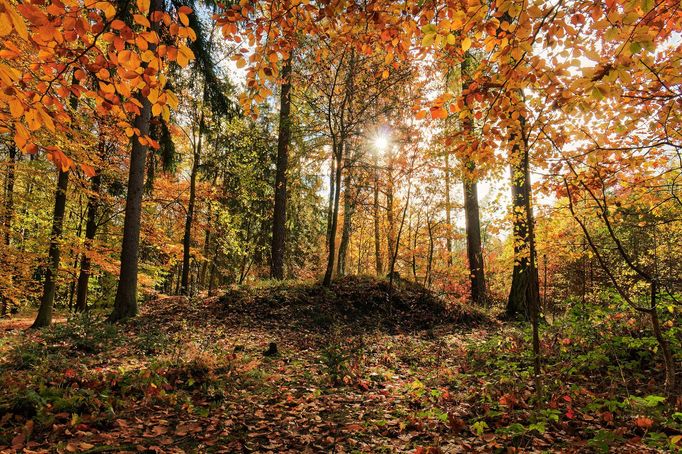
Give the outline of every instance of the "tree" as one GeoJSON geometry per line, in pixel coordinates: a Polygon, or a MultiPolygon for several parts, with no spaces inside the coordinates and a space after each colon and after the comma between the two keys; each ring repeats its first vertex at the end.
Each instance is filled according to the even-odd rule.
{"type": "Polygon", "coordinates": [[[291,124],[291,76],[292,58],[291,53],[283,65],[282,76],[283,81],[280,88],[280,105],[275,184],[275,196],[273,222],[271,260],[271,277],[275,279],[284,279],[285,241],[286,231],[287,177],[288,168],[291,124]]]}
{"type": "MultiPolygon", "coordinates": [[[[163,88],[162,80],[157,73],[162,68],[158,65],[152,67],[146,62],[142,61],[140,67],[152,70],[145,70],[146,81],[151,90],[147,96],[143,91],[136,92],[135,98],[138,106],[133,122],[133,132],[131,139],[131,150],[121,253],[121,265],[113,311],[107,319],[112,323],[137,315],[137,289],[140,225],[144,184],[146,156],[149,145],[159,146],[149,138],[151,120],[153,115],[164,113],[167,119],[170,113],[157,103],[163,88]]],[[[135,19],[150,25],[151,33],[158,38],[164,14],[161,0],[152,0],[149,6],[143,5],[141,12],[147,14],[147,20],[135,19]]],[[[187,47],[179,48],[177,55],[185,60],[177,59],[181,67],[187,65],[189,59],[193,54],[187,47]]],[[[178,10],[188,25],[187,14],[192,10],[186,7],[178,10]]],[[[148,50],[152,52],[158,51],[156,44],[149,41],[148,50]]],[[[192,31],[192,37],[196,36],[192,31]]]]}

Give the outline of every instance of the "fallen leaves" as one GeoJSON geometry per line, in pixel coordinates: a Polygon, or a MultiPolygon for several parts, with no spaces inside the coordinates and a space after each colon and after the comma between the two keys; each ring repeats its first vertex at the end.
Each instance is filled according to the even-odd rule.
{"type": "MultiPolygon", "coordinates": [[[[433,333],[342,332],[332,335],[329,331],[292,329],[290,314],[275,302],[268,303],[271,311],[280,311],[281,318],[247,317],[231,303],[215,299],[201,301],[172,298],[147,304],[140,319],[125,328],[121,346],[96,354],[79,355],[51,371],[46,383],[71,393],[79,390],[89,397],[87,410],[53,412],[54,424],[48,431],[29,418],[3,417],[0,421],[0,432],[12,428],[11,448],[38,451],[61,439],[64,452],[80,452],[102,446],[115,450],[162,452],[215,448],[230,452],[258,451],[287,452],[372,452],[380,448],[397,452],[466,452],[502,449],[521,440],[526,449],[551,450],[559,446],[584,446],[600,430],[605,440],[644,453],[646,436],[657,428],[655,419],[645,414],[630,415],[622,409],[586,408],[597,397],[589,382],[560,389],[548,396],[547,407],[537,411],[532,404],[533,390],[513,372],[490,369],[485,361],[500,355],[500,368],[514,364],[508,355],[517,355],[522,336],[509,328],[484,326],[464,333],[454,325],[443,326],[433,333]],[[348,383],[330,384],[328,367],[322,360],[322,351],[341,338],[337,349],[345,359],[355,350],[361,356],[348,383]],[[147,356],[141,354],[141,341],[157,330],[167,342],[147,356]],[[114,420],[93,409],[108,396],[116,412],[114,420]],[[280,356],[263,359],[262,348],[274,339],[281,348],[280,356]],[[499,334],[494,353],[485,350],[488,341],[499,334]]],[[[23,370],[25,382],[38,378],[23,370]]],[[[66,342],[53,346],[64,355],[66,342]]],[[[649,398],[641,401],[661,405],[660,399],[649,398]]],[[[62,399],[62,405],[70,399],[68,392],[62,399]]],[[[680,443],[673,435],[669,443],[680,443]]],[[[556,349],[566,348],[557,341],[556,349]]]]}

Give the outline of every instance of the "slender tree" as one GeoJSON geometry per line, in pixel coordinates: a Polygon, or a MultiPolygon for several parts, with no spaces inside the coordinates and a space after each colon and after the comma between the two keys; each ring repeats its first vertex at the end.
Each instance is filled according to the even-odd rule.
{"type": "Polygon", "coordinates": [[[196,184],[202,153],[202,140],[205,128],[205,119],[203,109],[203,105],[200,106],[198,136],[195,141],[192,159],[192,166],[190,174],[190,190],[185,222],[183,238],[183,256],[180,293],[189,297],[190,291],[190,287],[189,278],[190,274],[191,244],[191,232],[195,209],[196,201],[196,184]]]}
{"type": "Polygon", "coordinates": [[[45,278],[39,310],[36,319],[30,328],[38,328],[49,326],[52,321],[52,311],[56,288],[56,282],[60,259],[60,240],[63,228],[63,223],[65,210],[69,176],[69,170],[64,171],[60,168],[58,172],[56,196],[52,219],[52,228],[50,238],[50,243],[48,257],[48,264],[45,270],[45,278]]]}

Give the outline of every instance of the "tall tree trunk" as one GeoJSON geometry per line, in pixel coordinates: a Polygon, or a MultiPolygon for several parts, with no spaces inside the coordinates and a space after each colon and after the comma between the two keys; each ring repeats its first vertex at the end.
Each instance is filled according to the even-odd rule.
{"type": "MultiPolygon", "coordinates": [[[[29,212],[31,204],[30,202],[35,184],[35,175],[30,172],[23,196],[20,199],[24,201],[21,211],[21,216],[24,220],[29,212]]],[[[24,252],[26,249],[26,244],[29,236],[29,232],[31,232],[33,227],[35,227],[35,222],[30,223],[33,225],[26,225],[29,223],[25,222],[21,224],[20,236],[20,242],[18,248],[20,252],[24,252]]],[[[28,158],[31,161],[35,159],[35,155],[29,155],[28,158]]]]}
{"type": "Polygon", "coordinates": [[[447,263],[448,267],[451,267],[453,263],[453,258],[452,227],[451,210],[450,179],[449,150],[446,150],[444,159],[445,163],[445,167],[444,171],[445,175],[445,205],[447,229],[446,232],[447,263]]]}
{"type": "Polygon", "coordinates": [[[13,217],[14,205],[15,166],[16,164],[17,150],[15,146],[11,145],[8,148],[9,162],[7,168],[5,187],[5,194],[3,216],[3,241],[5,246],[9,246],[11,241],[11,226],[13,217]]]}
{"type": "Polygon", "coordinates": [[[374,235],[375,257],[375,268],[377,277],[383,275],[383,266],[381,250],[380,214],[379,193],[379,180],[378,157],[375,153],[374,162],[374,217],[374,235]]]}
{"type": "MultiPolygon", "coordinates": [[[[211,248],[212,232],[213,209],[211,200],[209,198],[208,205],[207,222],[204,241],[204,260],[201,267],[199,281],[202,288],[207,288],[207,279],[206,277],[209,266],[210,260],[209,260],[211,248]]],[[[213,186],[215,186],[217,177],[213,181],[213,186]]]]}
{"type": "Polygon", "coordinates": [[[68,187],[69,171],[63,171],[59,168],[55,202],[53,214],[52,225],[48,258],[48,265],[45,270],[45,278],[41,302],[37,316],[31,328],[38,328],[48,326],[52,323],[52,313],[53,305],[56,289],[56,281],[60,260],[60,250],[59,243],[63,228],[63,221],[66,205],[66,195],[68,187]]]}
{"type": "MultiPolygon", "coordinates": [[[[76,237],[80,239],[83,232],[83,224],[84,218],[82,206],[82,196],[79,195],[79,217],[77,230],[76,237]]],[[[72,279],[69,288],[69,294],[68,298],[69,302],[68,306],[70,311],[74,310],[73,300],[76,292],[76,281],[72,279]]],[[[73,268],[76,269],[81,258],[81,253],[76,253],[74,259],[73,268]]]]}
{"type": "Polygon", "coordinates": [[[520,316],[527,320],[533,316],[532,312],[539,303],[539,279],[536,265],[535,240],[534,236],[528,147],[525,142],[523,129],[525,126],[523,118],[520,123],[521,132],[512,135],[511,166],[514,252],[514,264],[512,282],[506,309],[507,316],[512,317],[520,316]]]}
{"type": "MultiPolygon", "coordinates": [[[[472,301],[477,304],[482,304],[486,302],[486,290],[483,258],[481,241],[480,220],[480,216],[478,198],[477,183],[465,176],[463,183],[465,216],[467,247],[467,254],[469,266],[471,291],[472,301]]],[[[470,167],[473,167],[473,163],[470,163],[470,167]]]]}
{"type": "MultiPolygon", "coordinates": [[[[15,166],[16,162],[17,150],[14,145],[9,145],[8,150],[9,164],[8,162],[4,191],[3,227],[3,242],[6,253],[11,242],[11,226],[13,217],[14,205],[15,166]]],[[[9,309],[9,298],[4,295],[0,295],[0,315],[3,316],[7,314],[9,309]]],[[[11,275],[9,278],[11,283],[11,275]]]]}
{"type": "Polygon", "coordinates": [[[345,275],[346,262],[352,224],[352,217],[354,210],[354,206],[351,189],[352,181],[352,176],[351,167],[347,161],[345,168],[344,185],[344,208],[343,215],[344,215],[341,241],[339,247],[339,251],[337,269],[337,276],[341,277],[345,275]]]}
{"type": "MultiPolygon", "coordinates": [[[[52,320],[52,312],[56,288],[56,282],[60,261],[60,241],[63,228],[63,224],[66,205],[66,199],[68,187],[69,171],[58,168],[58,175],[52,227],[48,257],[48,266],[46,270],[41,302],[37,316],[31,328],[38,328],[51,325],[52,320]]],[[[78,107],[78,98],[72,94],[69,99],[70,108],[75,112],[78,107]]],[[[75,71],[73,77],[74,84],[76,82],[75,71]]]]}
{"type": "Polygon", "coordinates": [[[395,236],[394,213],[393,204],[394,200],[393,185],[393,179],[391,166],[389,160],[388,173],[388,183],[386,192],[387,216],[388,231],[387,238],[387,246],[389,266],[394,261],[393,252],[395,248],[395,236]]]}
{"type": "Polygon", "coordinates": [[[189,279],[190,271],[190,263],[191,231],[194,215],[196,196],[196,181],[201,158],[202,146],[202,139],[205,127],[204,120],[204,114],[202,109],[200,116],[198,139],[193,155],[193,160],[190,178],[190,191],[185,223],[183,241],[183,258],[182,267],[181,286],[180,293],[189,297],[190,291],[189,279]]]}
{"type": "Polygon", "coordinates": [[[426,272],[424,278],[424,286],[430,289],[432,281],[432,273],[433,263],[435,244],[433,230],[433,225],[427,213],[427,228],[429,239],[429,244],[427,258],[427,263],[426,272]]]}
{"type": "Polygon", "coordinates": [[[339,205],[342,171],[342,161],[344,145],[344,137],[339,139],[338,149],[335,152],[336,170],[335,168],[334,181],[333,206],[331,220],[329,228],[329,247],[327,265],[323,281],[323,286],[330,286],[332,279],[335,259],[336,239],[336,232],[338,223],[339,205]]]}
{"type": "MultiPolygon", "coordinates": [[[[140,229],[147,149],[147,145],[140,142],[139,137],[149,135],[151,115],[151,102],[141,93],[137,93],[136,98],[142,107],[139,114],[135,117],[134,125],[140,132],[140,136],[133,134],[126,202],[121,254],[121,264],[119,278],[113,311],[107,319],[111,322],[117,322],[137,315],[137,289],[140,229]]],[[[150,18],[158,11],[162,10],[162,0],[152,0],[149,13],[150,18]]],[[[152,30],[158,29],[158,23],[153,21],[152,30]]],[[[156,46],[150,43],[149,47],[153,51],[156,46]]]]}
{"type": "Polygon", "coordinates": [[[291,54],[282,67],[282,77],[284,81],[281,87],[279,122],[275,186],[275,196],[273,220],[271,255],[271,278],[276,279],[284,279],[284,261],[286,249],[285,241],[286,231],[287,176],[289,155],[291,122],[290,118],[291,64],[291,54]]]}
{"type": "Polygon", "coordinates": [[[413,251],[412,256],[412,270],[414,281],[418,283],[417,269],[416,252],[418,244],[418,239],[420,224],[420,212],[417,212],[417,218],[416,223],[413,234],[413,242],[411,247],[413,251]]]}
{"type": "Polygon", "coordinates": [[[335,156],[335,149],[332,155],[330,174],[329,181],[329,192],[327,212],[327,221],[326,244],[326,248],[328,253],[330,242],[332,229],[332,222],[334,207],[334,199],[336,183],[336,164],[337,160],[335,156]]]}
{"type": "Polygon", "coordinates": [[[91,193],[88,197],[88,201],[86,218],[85,241],[85,250],[82,256],[79,275],[77,284],[75,310],[78,312],[84,312],[87,308],[87,298],[91,268],[91,255],[93,244],[97,229],[97,214],[99,203],[101,180],[101,174],[99,173],[91,178],[91,193]]]}
{"type": "Polygon", "coordinates": [[[395,241],[395,248],[392,252],[392,260],[390,264],[389,281],[389,298],[392,294],[393,284],[396,275],[395,268],[396,262],[398,258],[399,254],[399,250],[401,237],[405,222],[407,211],[409,207],[411,194],[412,185],[410,180],[408,184],[408,189],[399,227],[397,234],[397,237],[395,241]]]}

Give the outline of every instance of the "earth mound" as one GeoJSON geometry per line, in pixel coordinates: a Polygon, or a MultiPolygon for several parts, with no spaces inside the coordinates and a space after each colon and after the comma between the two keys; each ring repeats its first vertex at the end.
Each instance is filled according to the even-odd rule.
{"type": "Polygon", "coordinates": [[[347,276],[334,281],[328,288],[318,283],[305,283],[288,281],[267,283],[256,287],[244,286],[231,289],[220,298],[216,310],[233,315],[239,314],[244,322],[283,322],[309,329],[326,329],[334,325],[341,324],[358,330],[379,329],[394,331],[409,331],[429,329],[445,324],[456,324],[474,327],[488,318],[475,307],[448,302],[421,285],[397,278],[391,286],[388,280],[367,276],[347,276]]]}

